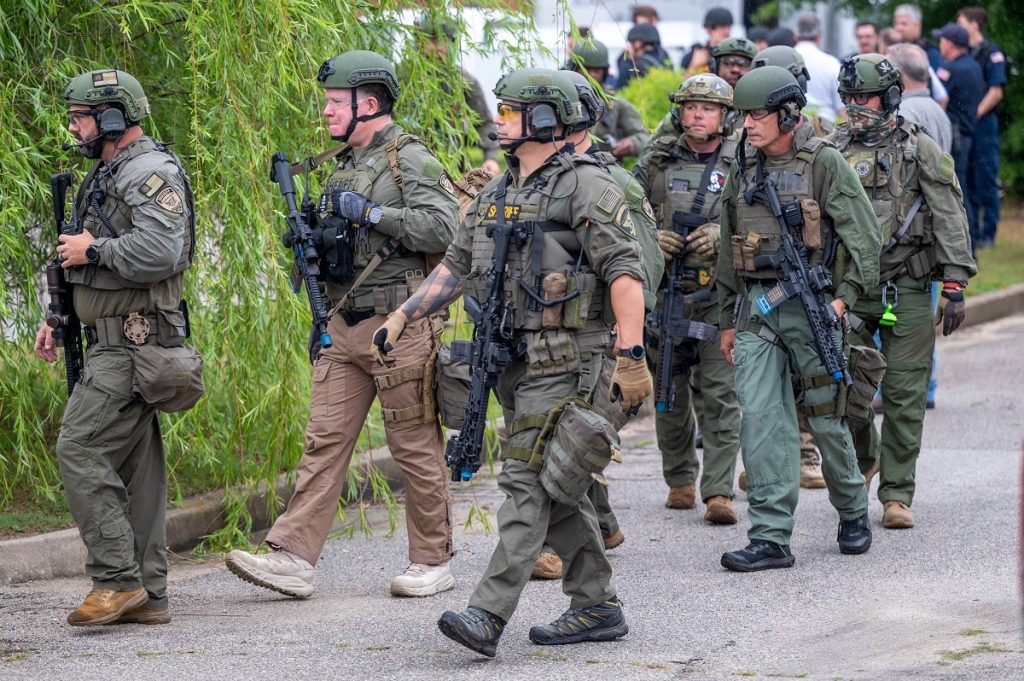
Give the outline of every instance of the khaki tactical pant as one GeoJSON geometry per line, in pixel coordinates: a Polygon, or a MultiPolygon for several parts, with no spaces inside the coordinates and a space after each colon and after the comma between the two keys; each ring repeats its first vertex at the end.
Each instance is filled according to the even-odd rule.
{"type": "Polygon", "coordinates": [[[315,565],[335,517],[355,444],[375,397],[380,399],[388,447],[406,478],[406,512],[410,562],[432,565],[447,562],[453,554],[450,498],[440,426],[436,419],[423,422],[423,368],[431,352],[433,340],[428,319],[410,323],[390,355],[396,363],[380,367],[370,354],[372,335],[386,317],[378,314],[351,327],[336,313],[328,324],[333,346],[323,351],[313,370],[311,412],[306,434],[306,450],[299,464],[297,486],[285,512],[275,523],[266,539],[315,565]]]}
{"type": "Polygon", "coordinates": [[[57,455],[68,503],[87,550],[86,572],[97,588],[126,591],[144,587],[149,595],[148,607],[162,609],[167,607],[166,579],[167,571],[165,531],[166,477],[164,454],[157,414],[153,408],[134,399],[132,388],[133,361],[125,347],[94,344],[88,349],[82,380],[75,387],[66,407],[57,446],[57,455]]]}
{"type": "Polygon", "coordinates": [[[887,368],[881,385],[884,414],[880,437],[873,420],[864,423],[850,422],[861,470],[865,471],[880,457],[880,478],[878,497],[882,502],[896,500],[910,505],[914,495],[917,458],[920,452],[935,336],[929,281],[904,278],[897,279],[900,300],[894,310],[898,320],[894,326],[879,326],[883,309],[880,287],[860,297],[853,311],[865,321],[865,327],[857,336],[857,343],[871,346],[874,332],[879,331],[887,368]]]}
{"type": "MultiPolygon", "coordinates": [[[[699,363],[692,368],[700,371],[700,400],[703,414],[703,469],[700,486],[701,498],[705,500],[713,496],[733,497],[736,461],[740,443],[740,412],[735,390],[735,376],[733,368],[724,360],[717,342],[687,340],[691,357],[695,344],[699,363]]],[[[672,488],[695,483],[700,466],[695,449],[696,422],[693,408],[698,400],[691,387],[689,373],[683,369],[687,360],[687,350],[675,352],[673,381],[676,389],[676,403],[673,412],[656,412],[656,434],[662,455],[664,480],[672,488]]],[[[717,301],[695,305],[693,320],[717,324],[717,301]]],[[[653,365],[658,356],[657,351],[652,349],[649,353],[653,365]]]]}
{"type": "MultiPolygon", "coordinates": [[[[585,495],[577,505],[570,507],[553,501],[540,484],[537,473],[529,469],[526,462],[505,458],[497,482],[506,497],[497,514],[499,540],[485,573],[470,599],[469,605],[485,609],[508,622],[516,608],[522,591],[529,580],[537,558],[546,541],[563,561],[562,591],[571,598],[571,608],[591,607],[616,595],[611,582],[611,567],[606,558],[595,511],[589,498],[585,495]]],[[[546,413],[562,400],[577,393],[579,378],[575,372],[544,376],[527,376],[526,362],[516,362],[499,377],[496,393],[504,409],[505,423],[510,424],[519,416],[546,413]]],[[[540,431],[536,427],[510,435],[507,446],[531,449],[540,431]]]]}
{"type": "MultiPolygon", "coordinates": [[[[762,284],[752,284],[747,295],[746,309],[740,312],[770,329],[760,334],[746,328],[742,315],[737,322],[738,333],[734,353],[737,393],[743,415],[741,429],[742,453],[747,476],[748,513],[751,523],[748,538],[767,540],[783,545],[789,545],[799,491],[799,458],[795,454],[799,447],[795,399],[791,374],[797,374],[809,378],[825,373],[824,366],[814,348],[810,329],[799,298],[790,299],[765,316],[751,313],[752,303],[767,290],[762,284]],[[773,333],[777,336],[776,343],[763,337],[773,333]]],[[[807,417],[807,424],[822,454],[822,471],[828,487],[830,500],[843,520],[855,519],[867,511],[867,496],[863,477],[858,468],[852,439],[845,418],[832,414],[807,417]]],[[[836,401],[839,384],[833,383],[804,391],[804,401],[809,407],[836,401]]],[[[841,331],[833,331],[835,342],[841,342],[841,331]]]]}

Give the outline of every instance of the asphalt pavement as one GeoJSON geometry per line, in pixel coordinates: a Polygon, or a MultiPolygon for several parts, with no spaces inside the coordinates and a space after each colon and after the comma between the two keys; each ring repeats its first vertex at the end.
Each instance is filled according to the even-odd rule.
{"type": "Polygon", "coordinates": [[[1024,385],[1024,315],[966,329],[940,343],[938,407],[928,413],[914,506],[918,527],[905,531],[883,530],[874,488],[870,511],[875,544],[865,556],[842,556],[836,546],[837,517],[824,490],[802,490],[792,548],[798,560],[793,569],[750,574],[734,574],[719,567],[720,553],[746,545],[745,495],[736,492],[740,525],[721,528],[704,523],[701,510],[675,511],[664,508],[665,487],[651,421],[632,424],[624,435],[625,463],[609,470],[612,499],[627,541],[609,554],[631,631],[623,641],[540,648],[527,640],[529,626],[555,619],[568,604],[557,582],[530,582],[492,660],[476,655],[440,635],[435,622],[444,609],[463,609],[496,541],[477,513],[493,518],[502,497],[489,477],[456,491],[456,590],[427,599],[399,599],[388,596],[389,579],[406,567],[404,525],[389,537],[384,509],[369,509],[376,534],[334,539],[327,544],[316,574],[317,593],[308,601],[290,600],[239,581],[215,558],[174,560],[170,577],[173,623],[165,626],[124,625],[75,629],[64,622],[89,589],[85,578],[42,581],[4,587],[0,593],[0,679],[324,679],[762,679],[1024,679],[1024,647],[1016,555],[1024,385]]]}

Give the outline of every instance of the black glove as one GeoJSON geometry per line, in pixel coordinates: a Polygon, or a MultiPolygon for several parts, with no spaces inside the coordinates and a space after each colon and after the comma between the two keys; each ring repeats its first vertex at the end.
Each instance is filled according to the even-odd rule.
{"type": "Polygon", "coordinates": [[[333,214],[348,220],[353,228],[360,228],[377,225],[383,214],[381,206],[357,192],[338,190],[333,193],[332,198],[333,214]]]}
{"type": "Polygon", "coordinates": [[[947,282],[944,287],[939,300],[939,305],[935,320],[936,325],[943,323],[943,336],[947,336],[953,333],[964,321],[966,309],[966,305],[961,285],[957,282],[954,286],[947,282]]]}

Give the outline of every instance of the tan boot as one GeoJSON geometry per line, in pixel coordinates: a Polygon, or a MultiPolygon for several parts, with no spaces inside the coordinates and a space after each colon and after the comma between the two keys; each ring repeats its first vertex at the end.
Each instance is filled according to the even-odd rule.
{"type": "Polygon", "coordinates": [[[542,552],[538,557],[531,576],[537,579],[561,579],[562,575],[562,561],[556,554],[548,552],[542,552]]]}
{"type": "Polygon", "coordinates": [[[674,509],[691,509],[695,507],[696,499],[696,485],[692,483],[679,487],[671,487],[665,505],[666,507],[674,509]]]}
{"type": "Polygon", "coordinates": [[[738,486],[740,490],[745,492],[747,488],[747,481],[746,470],[740,472],[738,479],[738,486]]]}
{"type": "Polygon", "coordinates": [[[605,550],[610,550],[616,548],[624,542],[624,535],[620,529],[617,529],[611,536],[603,537],[603,541],[605,550]]]}
{"type": "Polygon", "coordinates": [[[714,524],[732,525],[737,523],[737,517],[732,507],[732,500],[724,496],[712,496],[706,500],[707,509],[704,518],[707,521],[714,524]]]}
{"type": "Polygon", "coordinates": [[[865,480],[866,488],[870,491],[871,483],[875,475],[879,473],[880,467],[880,459],[876,459],[868,470],[863,473],[865,480]]]}
{"type": "Polygon", "coordinates": [[[900,501],[894,500],[884,501],[883,527],[890,529],[908,529],[914,527],[914,517],[912,512],[906,504],[900,501]]]}
{"type": "Polygon", "coordinates": [[[820,464],[813,462],[801,462],[800,471],[800,488],[815,489],[825,488],[826,484],[821,471],[820,464]]]}
{"type": "Polygon", "coordinates": [[[119,619],[123,614],[140,606],[148,601],[148,595],[144,588],[127,591],[115,591],[97,588],[93,588],[79,607],[68,616],[67,621],[71,626],[89,626],[107,624],[119,619]]]}
{"type": "Polygon", "coordinates": [[[113,623],[115,624],[132,623],[148,625],[168,624],[171,620],[168,608],[160,609],[151,608],[143,606],[127,611],[113,623]]]}

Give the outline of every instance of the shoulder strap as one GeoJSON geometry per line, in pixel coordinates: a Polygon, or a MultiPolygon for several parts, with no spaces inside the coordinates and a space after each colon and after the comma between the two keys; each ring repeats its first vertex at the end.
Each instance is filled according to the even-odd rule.
{"type": "Polygon", "coordinates": [[[293,177],[313,170],[325,162],[335,158],[348,148],[347,143],[340,146],[326,150],[315,156],[311,156],[304,160],[291,166],[290,173],[293,177]]]}

